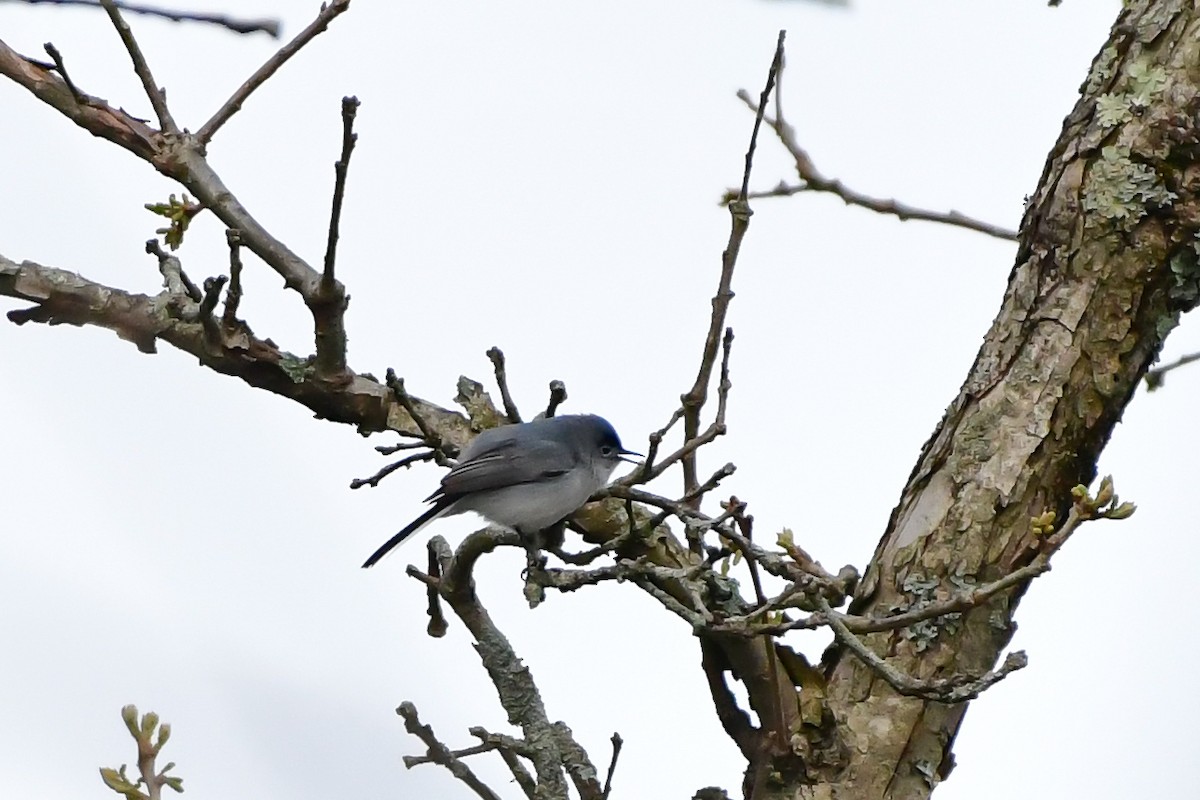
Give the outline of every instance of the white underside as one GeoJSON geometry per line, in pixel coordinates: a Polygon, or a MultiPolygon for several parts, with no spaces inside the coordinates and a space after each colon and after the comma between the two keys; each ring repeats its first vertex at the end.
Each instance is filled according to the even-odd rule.
{"type": "Polygon", "coordinates": [[[460,499],[446,510],[444,517],[473,510],[493,523],[518,531],[530,533],[548,528],[580,508],[590,496],[605,485],[614,468],[598,461],[589,469],[574,469],[562,476],[533,483],[522,484],[474,494],[460,499]]]}

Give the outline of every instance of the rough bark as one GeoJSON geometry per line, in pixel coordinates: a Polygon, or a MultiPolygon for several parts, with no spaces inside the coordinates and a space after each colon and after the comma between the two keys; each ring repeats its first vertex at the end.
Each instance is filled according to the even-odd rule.
{"type": "MultiPolygon", "coordinates": [[[[1092,482],[1099,453],[1169,332],[1200,295],[1196,234],[1200,227],[1200,14],[1194,2],[1129,2],[1113,28],[1050,155],[1022,222],[1019,250],[1002,305],[967,378],[914,468],[861,586],[852,610],[882,615],[945,594],[959,582],[989,581],[1025,564],[1039,546],[1029,518],[1051,509],[1065,519],[1073,485],[1092,482]]],[[[769,797],[915,800],[926,797],[953,766],[951,748],[967,704],[948,705],[899,696],[851,654],[835,648],[826,655],[829,702],[848,753],[847,762],[774,785],[769,797]]],[[[925,635],[910,629],[868,635],[870,647],[894,666],[922,678],[960,673],[979,674],[992,667],[1013,633],[1017,594],[1002,595],[925,635]]]]}

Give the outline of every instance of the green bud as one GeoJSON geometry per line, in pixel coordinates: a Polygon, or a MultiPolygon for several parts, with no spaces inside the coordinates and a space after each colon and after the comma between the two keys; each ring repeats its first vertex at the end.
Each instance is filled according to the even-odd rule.
{"type": "Polygon", "coordinates": [[[1129,502],[1125,502],[1114,508],[1108,511],[1105,516],[1110,519],[1126,519],[1133,515],[1136,510],[1136,504],[1129,502]]]}
{"type": "Polygon", "coordinates": [[[156,750],[161,749],[169,739],[171,732],[171,726],[167,723],[163,723],[159,728],[156,746],[156,750]]]}
{"type": "Polygon", "coordinates": [[[136,705],[130,704],[125,706],[121,710],[121,716],[126,726],[135,738],[139,736],[138,725],[138,710],[136,705]]]}

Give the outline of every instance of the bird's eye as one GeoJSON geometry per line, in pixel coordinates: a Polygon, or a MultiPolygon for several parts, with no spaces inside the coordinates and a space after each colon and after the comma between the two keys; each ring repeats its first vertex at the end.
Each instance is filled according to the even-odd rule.
{"type": "Polygon", "coordinates": [[[614,448],[608,445],[604,445],[599,449],[603,457],[609,458],[614,457],[616,453],[614,448]]]}

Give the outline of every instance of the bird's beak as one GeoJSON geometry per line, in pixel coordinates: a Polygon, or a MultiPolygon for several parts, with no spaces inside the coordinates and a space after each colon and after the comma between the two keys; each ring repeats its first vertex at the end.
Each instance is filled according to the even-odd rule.
{"type": "Polygon", "coordinates": [[[641,463],[636,459],[641,459],[645,457],[642,454],[632,451],[621,449],[619,453],[620,460],[626,461],[627,463],[636,464],[641,463]]]}

